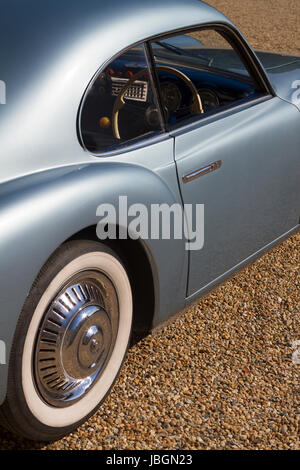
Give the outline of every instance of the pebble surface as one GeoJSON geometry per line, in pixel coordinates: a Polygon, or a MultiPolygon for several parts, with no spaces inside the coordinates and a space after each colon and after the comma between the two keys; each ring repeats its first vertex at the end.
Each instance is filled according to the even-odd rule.
{"type": "MultiPolygon", "coordinates": [[[[33,443],[19,439],[0,428],[0,449],[136,449],[300,449],[300,366],[295,359],[295,342],[300,340],[300,232],[277,247],[203,299],[191,306],[173,323],[159,332],[149,336],[131,348],[121,374],[112,392],[98,412],[74,433],[57,442],[49,444],[33,443]]],[[[299,32],[300,6],[298,1],[274,0],[210,0],[211,4],[227,14],[245,34],[254,47],[282,52],[292,52],[300,55],[299,32]]]]}

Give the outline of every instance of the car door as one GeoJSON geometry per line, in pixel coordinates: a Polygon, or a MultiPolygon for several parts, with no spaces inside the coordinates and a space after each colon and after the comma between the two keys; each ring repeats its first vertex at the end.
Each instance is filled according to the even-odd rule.
{"type": "Polygon", "coordinates": [[[299,133],[300,115],[295,107],[270,94],[253,74],[251,67],[246,65],[228,40],[216,30],[210,39],[208,29],[185,35],[199,40],[199,45],[194,47],[191,40],[190,47],[183,41],[182,50],[177,50],[180,40],[167,37],[153,45],[153,54],[168,122],[175,140],[175,154],[179,183],[184,204],[204,204],[205,215],[204,220],[204,247],[200,250],[190,251],[188,296],[209,286],[260,250],[299,224],[299,152],[300,140],[299,133]],[[187,92],[177,79],[166,94],[167,81],[171,79],[171,72],[167,78],[162,67],[164,63],[179,70],[191,79],[197,89],[202,101],[203,112],[198,110],[198,117],[192,108],[195,104],[195,96],[188,109],[188,103],[183,101],[183,95],[187,92]],[[177,95],[181,94],[181,104],[175,113],[176,94],[174,85],[178,87],[177,95]],[[219,46],[220,41],[227,41],[225,45],[219,46]]]}

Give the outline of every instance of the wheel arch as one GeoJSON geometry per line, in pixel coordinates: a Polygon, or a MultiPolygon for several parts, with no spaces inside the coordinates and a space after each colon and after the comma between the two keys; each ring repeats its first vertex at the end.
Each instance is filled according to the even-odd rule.
{"type": "MultiPolygon", "coordinates": [[[[155,278],[157,278],[156,268],[154,260],[150,261],[151,255],[142,240],[133,240],[129,237],[125,240],[107,240],[102,242],[113,249],[119,256],[125,267],[130,280],[133,294],[133,341],[137,340],[146,335],[151,331],[153,324],[155,313],[155,306],[158,300],[159,293],[156,285],[155,288],[155,278]]],[[[88,240],[99,241],[96,233],[97,225],[92,225],[74,234],[66,241],[79,240],[88,240]]],[[[120,227],[116,224],[116,232],[118,233],[120,227]]]]}
{"type": "MultiPolygon", "coordinates": [[[[6,343],[7,363],[0,366],[0,404],[5,400],[10,352],[17,322],[26,298],[41,268],[60,245],[70,238],[89,232],[100,222],[96,214],[98,205],[106,202],[118,207],[119,195],[127,195],[129,205],[142,202],[149,210],[152,204],[169,204],[180,203],[166,182],[156,173],[139,165],[101,161],[97,163],[63,167],[29,175],[0,185],[0,229],[1,233],[0,248],[0,339],[6,343]]],[[[138,243],[127,239],[128,244],[122,248],[121,244],[117,247],[121,257],[130,258],[130,253],[146,262],[138,266],[139,273],[146,269],[146,275],[151,285],[147,294],[151,306],[146,316],[146,326],[142,319],[138,327],[157,325],[184,307],[187,275],[187,254],[184,248],[185,240],[157,240],[149,239],[138,243]],[[155,302],[151,290],[155,293],[155,302]],[[152,308],[154,302],[154,317],[152,308]],[[151,267],[151,280],[149,266],[151,267]]],[[[137,293],[137,305],[141,305],[143,294],[137,293]]],[[[137,281],[142,283],[142,277],[137,281]]]]}

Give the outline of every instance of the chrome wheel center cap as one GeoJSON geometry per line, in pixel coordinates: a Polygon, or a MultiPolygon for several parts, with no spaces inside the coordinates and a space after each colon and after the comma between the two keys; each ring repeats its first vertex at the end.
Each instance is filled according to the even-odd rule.
{"type": "Polygon", "coordinates": [[[62,345],[62,361],[67,374],[76,379],[82,379],[88,377],[96,371],[100,364],[106,357],[109,351],[112,339],[112,329],[109,317],[103,308],[96,306],[89,306],[78,313],[68,327],[62,345]]]}
{"type": "Polygon", "coordinates": [[[69,406],[80,399],[98,380],[105,368],[113,350],[118,330],[118,302],[115,290],[110,280],[102,273],[89,272],[77,276],[74,283],[70,283],[54,300],[48,310],[42,322],[36,342],[35,363],[35,374],[36,384],[41,395],[48,404],[61,407],[69,406]]]}

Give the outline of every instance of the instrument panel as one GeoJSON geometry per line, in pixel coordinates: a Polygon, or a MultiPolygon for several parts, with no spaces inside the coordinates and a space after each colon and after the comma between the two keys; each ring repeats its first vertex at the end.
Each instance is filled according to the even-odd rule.
{"type": "Polygon", "coordinates": [[[208,89],[204,89],[202,90],[198,90],[202,103],[204,111],[204,112],[208,112],[213,110],[220,106],[220,102],[218,97],[216,93],[208,89]]]}
{"type": "Polygon", "coordinates": [[[167,108],[170,113],[175,113],[179,108],[181,104],[182,100],[182,95],[178,87],[175,83],[171,82],[163,82],[165,83],[161,83],[161,92],[163,105],[167,108]]]}
{"type": "MultiPolygon", "coordinates": [[[[173,82],[168,81],[161,83],[161,90],[162,100],[164,105],[169,113],[175,113],[185,106],[186,107],[183,103],[183,94],[180,89],[178,85],[173,82]]],[[[203,106],[204,112],[208,112],[214,110],[220,106],[220,101],[218,96],[215,92],[210,89],[199,89],[198,92],[200,96],[203,106]]],[[[194,96],[187,105],[192,106],[194,101],[194,96]]]]}

